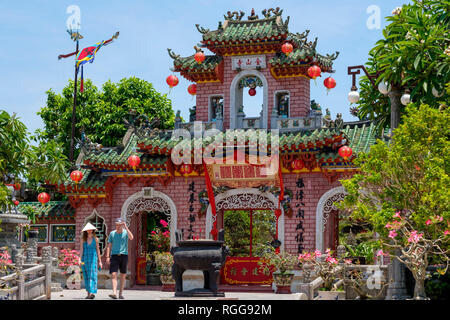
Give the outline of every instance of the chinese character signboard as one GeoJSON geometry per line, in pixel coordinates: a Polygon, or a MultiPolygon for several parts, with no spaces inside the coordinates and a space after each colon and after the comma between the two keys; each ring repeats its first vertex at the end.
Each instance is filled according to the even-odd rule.
{"type": "Polygon", "coordinates": [[[240,69],[242,70],[249,69],[266,68],[266,60],[264,55],[259,55],[261,56],[245,56],[233,57],[232,60],[232,70],[240,69]]]}
{"type": "Polygon", "coordinates": [[[278,172],[274,170],[267,170],[270,168],[265,166],[246,164],[215,164],[211,165],[207,165],[208,172],[213,186],[227,186],[232,188],[257,187],[263,185],[279,186],[279,181],[278,172]]]}
{"type": "Polygon", "coordinates": [[[221,274],[222,279],[222,283],[231,284],[257,284],[261,285],[266,284],[266,285],[271,284],[273,280],[272,273],[268,274],[264,274],[260,269],[258,265],[259,258],[255,257],[227,257],[226,261],[221,274]]]}

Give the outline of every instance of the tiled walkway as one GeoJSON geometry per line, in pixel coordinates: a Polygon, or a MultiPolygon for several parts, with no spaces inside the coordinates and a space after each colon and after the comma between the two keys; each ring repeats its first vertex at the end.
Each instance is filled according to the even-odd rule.
{"type": "MultiPolygon", "coordinates": [[[[125,290],[123,296],[128,300],[170,300],[174,299],[187,300],[299,300],[299,294],[280,294],[270,293],[254,292],[250,293],[246,292],[226,292],[224,297],[198,298],[182,298],[174,297],[174,292],[167,292],[152,290],[125,290]]],[[[52,292],[52,300],[85,300],[86,294],[86,290],[64,290],[61,292],[52,292]]],[[[95,300],[114,300],[107,296],[113,292],[109,289],[99,289],[97,294],[95,300]]]]}

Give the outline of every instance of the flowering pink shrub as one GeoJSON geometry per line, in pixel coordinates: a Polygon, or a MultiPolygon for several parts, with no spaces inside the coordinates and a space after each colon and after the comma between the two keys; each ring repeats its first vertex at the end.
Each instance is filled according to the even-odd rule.
{"type": "MultiPolygon", "coordinates": [[[[301,265],[304,272],[306,273],[314,271],[316,275],[324,280],[324,286],[327,290],[331,290],[333,283],[340,275],[342,271],[342,266],[338,265],[338,260],[333,256],[333,252],[328,248],[324,254],[319,250],[317,249],[313,252],[307,252],[299,255],[298,259],[301,265]]],[[[351,260],[347,259],[346,263],[351,263],[351,260]]]]}
{"type": "Polygon", "coordinates": [[[63,274],[66,274],[66,271],[69,266],[80,266],[80,260],[79,251],[70,249],[62,249],[59,256],[58,265],[60,268],[64,269],[63,274]]]}

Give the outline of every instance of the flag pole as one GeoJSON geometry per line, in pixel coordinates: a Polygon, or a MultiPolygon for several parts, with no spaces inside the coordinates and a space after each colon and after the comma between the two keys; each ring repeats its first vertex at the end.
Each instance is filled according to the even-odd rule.
{"type": "MultiPolygon", "coordinates": [[[[75,133],[76,113],[77,93],[77,87],[78,73],[77,64],[75,60],[75,65],[74,96],[73,106],[72,117],[71,138],[70,149],[70,154],[69,159],[71,164],[73,164],[74,150],[74,139],[75,133]]],[[[76,45],[76,52],[78,55],[79,47],[79,41],[77,38],[76,45]]]]}

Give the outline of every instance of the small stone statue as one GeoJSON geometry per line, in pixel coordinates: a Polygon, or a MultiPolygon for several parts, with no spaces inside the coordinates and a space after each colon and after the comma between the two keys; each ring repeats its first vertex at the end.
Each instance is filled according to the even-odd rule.
{"type": "Polygon", "coordinates": [[[334,124],[337,129],[342,129],[343,127],[343,122],[342,115],[343,114],[339,113],[338,112],[337,117],[334,123],[334,124]]]}

